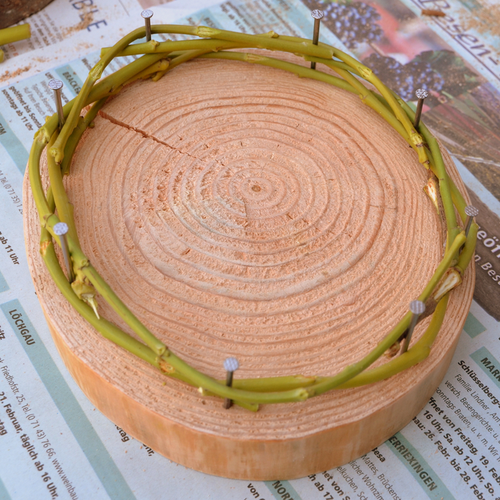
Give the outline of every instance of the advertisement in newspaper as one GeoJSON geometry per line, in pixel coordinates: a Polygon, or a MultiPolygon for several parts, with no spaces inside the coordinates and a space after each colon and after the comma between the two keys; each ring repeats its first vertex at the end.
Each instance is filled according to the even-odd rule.
{"type": "MultiPolygon", "coordinates": [[[[75,97],[99,56],[94,45],[82,56],[52,64],[49,55],[42,72],[0,88],[0,450],[0,498],[130,499],[135,498],[271,500],[368,499],[500,499],[500,187],[497,154],[500,138],[500,98],[494,62],[479,63],[477,58],[496,58],[498,49],[492,36],[462,22],[462,32],[478,39],[446,36],[442,23],[453,21],[424,19],[420,14],[421,2],[386,0],[346,3],[341,9],[352,9],[342,15],[361,19],[355,29],[347,27],[333,2],[266,0],[237,0],[225,2],[192,2],[198,6],[178,22],[252,33],[269,31],[309,37],[313,26],[310,9],[323,8],[322,40],[351,53],[381,73],[387,84],[400,89],[406,99],[414,100],[414,92],[424,81],[432,88],[423,118],[457,159],[457,165],[471,193],[471,202],[480,209],[476,264],[477,280],[475,298],[451,366],[435,394],[410,424],[370,453],[348,464],[298,480],[258,482],[228,480],[198,473],[173,463],[137,441],[96,411],[69,375],[54,345],[32,285],[26,259],[23,229],[22,182],[34,133],[56,109],[48,82],[55,77],[63,81],[63,103],[75,97]],[[422,76],[408,83],[408,75],[418,70],[422,76]]],[[[29,45],[8,47],[10,73],[22,67],[23,53],[39,54],[43,47],[60,44],[66,33],[58,22],[57,8],[75,10],[74,23],[89,23],[78,31],[81,37],[90,25],[104,19],[108,28],[105,44],[111,44],[122,35],[108,21],[112,16],[130,24],[127,11],[141,12],[137,2],[80,1],[81,9],[57,0],[34,18],[41,29],[29,45]]],[[[467,17],[460,2],[433,2],[450,16],[467,17]]],[[[172,19],[168,3],[153,8],[158,19],[172,19]]],[[[111,72],[132,59],[125,58],[109,67],[111,72]]]]}

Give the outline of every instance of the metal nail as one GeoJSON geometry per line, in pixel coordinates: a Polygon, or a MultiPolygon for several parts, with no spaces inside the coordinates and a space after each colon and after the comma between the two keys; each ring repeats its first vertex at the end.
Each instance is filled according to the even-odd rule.
{"type": "Polygon", "coordinates": [[[416,95],[418,99],[417,107],[415,115],[414,123],[414,127],[417,128],[419,124],[422,112],[423,105],[425,98],[427,98],[429,94],[428,93],[425,89],[417,89],[416,91],[416,95]]]}
{"type": "Polygon", "coordinates": [[[55,235],[59,236],[62,251],[64,259],[68,273],[68,279],[71,284],[74,280],[74,276],[73,269],[71,263],[66,234],[67,234],[68,230],[67,223],[61,222],[54,225],[53,230],[55,235]]]}
{"type": "Polygon", "coordinates": [[[57,79],[49,80],[48,87],[54,91],[55,95],[55,99],[57,111],[59,119],[59,128],[62,128],[65,122],[64,114],[61,95],[61,90],[63,87],[63,82],[57,79]]]}
{"type": "MultiPolygon", "coordinates": [[[[318,45],[319,39],[320,24],[320,20],[324,17],[324,15],[323,11],[316,9],[311,12],[311,15],[314,19],[313,42],[314,45],[318,45]]],[[[311,62],[311,69],[316,69],[316,62],[311,62]]]]}
{"type": "Polygon", "coordinates": [[[425,303],[419,300],[415,300],[410,303],[409,309],[412,313],[412,316],[409,329],[404,341],[401,353],[405,353],[408,349],[413,332],[418,320],[419,316],[425,312],[425,303]]]}
{"type": "MultiPolygon", "coordinates": [[[[233,374],[239,367],[239,363],[237,359],[231,357],[226,359],[224,362],[224,367],[226,371],[226,386],[231,388],[233,380],[233,374]]],[[[223,406],[225,409],[229,409],[233,403],[231,399],[225,398],[223,406]]]]}
{"type": "Polygon", "coordinates": [[[465,207],[464,211],[467,216],[468,216],[466,224],[465,232],[466,238],[467,236],[474,218],[475,217],[479,214],[479,210],[475,207],[471,205],[469,205],[465,207]]]}
{"type": "Polygon", "coordinates": [[[149,10],[143,10],[140,15],[144,18],[145,22],[146,36],[146,40],[149,42],[151,39],[151,23],[150,19],[152,18],[154,14],[153,11],[149,10]]]}

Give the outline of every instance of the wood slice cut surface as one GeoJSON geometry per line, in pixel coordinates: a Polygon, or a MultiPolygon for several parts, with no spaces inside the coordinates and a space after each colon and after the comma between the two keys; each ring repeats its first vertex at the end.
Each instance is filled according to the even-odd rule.
{"type": "MultiPolygon", "coordinates": [[[[202,372],[224,379],[223,360],[231,355],[241,362],[235,378],[293,375],[333,375],[370,352],[408,310],[408,304],[420,294],[443,256],[444,234],[441,219],[423,190],[428,175],[413,152],[394,130],[356,96],[324,84],[265,67],[204,59],[176,68],[156,83],[143,82],[129,86],[103,108],[77,150],[66,184],[83,250],[110,286],[144,324],[176,354],[202,372]]],[[[224,411],[220,399],[201,396],[197,389],[167,377],[104,339],[68,306],[50,279],[39,256],[37,215],[26,183],[25,188],[27,248],[34,281],[55,341],[70,371],[92,402],[108,417],[143,442],[177,462],[208,473],[246,479],[280,479],[298,477],[346,463],[378,445],[411,420],[439,384],[449,364],[472,299],[474,271],[468,268],[463,284],[452,293],[446,319],[429,358],[417,366],[386,381],[361,388],[330,392],[305,402],[262,406],[257,414],[235,407],[224,411]]],[[[100,315],[131,331],[105,302],[99,299],[100,315]]],[[[418,340],[428,325],[429,318],[417,326],[413,339],[418,340]]],[[[452,176],[458,178],[451,160],[444,154],[452,176]]]]}

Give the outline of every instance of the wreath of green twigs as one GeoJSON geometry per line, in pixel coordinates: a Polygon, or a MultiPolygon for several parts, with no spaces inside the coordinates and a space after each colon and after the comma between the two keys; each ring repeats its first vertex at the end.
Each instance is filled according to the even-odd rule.
{"type": "Polygon", "coordinates": [[[444,319],[450,290],[458,284],[474,252],[478,226],[473,222],[467,237],[457,221],[456,211],[464,224],[466,202],[446,171],[437,141],[422,122],[415,130],[413,125],[414,111],[376,77],[370,69],[338,49],[323,43],[315,45],[309,40],[270,33],[251,35],[210,28],[172,25],[152,25],[152,33],[191,35],[199,38],[179,41],[131,43],[145,36],[145,28],[136,29],[110,48],[102,49],[100,60],[90,72],[78,96],[64,106],[65,124],[60,130],[56,113],[35,134],[29,160],[29,178],[41,225],[41,253],[52,278],[63,295],[80,315],[107,339],[134,354],[166,374],[198,388],[204,394],[232,399],[236,404],[255,412],[261,404],[302,401],[331,390],[355,387],[383,380],[426,359],[444,319]],[[321,81],[359,95],[363,102],[380,114],[414,149],[422,165],[429,170],[429,179],[439,193],[446,221],[447,240],[444,256],[427,285],[418,297],[433,314],[429,325],[422,337],[406,352],[375,368],[367,370],[377,359],[404,337],[413,316],[409,310],[400,321],[368,355],[333,376],[291,376],[234,380],[232,387],[200,372],[176,356],[141,323],[106,283],[84,254],[80,246],[73,216],[73,209],[63,185],[63,175],[68,174],[72,157],[79,140],[108,98],[134,80],[151,77],[156,81],[169,70],[187,61],[200,57],[241,61],[273,67],[294,73],[299,76],[321,81]],[[292,53],[309,61],[323,64],[337,73],[339,77],[270,57],[228,50],[254,48],[292,53]],[[67,238],[75,279],[71,284],[61,267],[54,248],[54,240],[60,245],[59,237],[54,234],[53,226],[62,221],[69,226],[67,238]],[[95,294],[100,294],[143,342],[136,339],[97,314],[95,294]],[[101,79],[103,71],[114,57],[142,55],[107,78],[101,79]],[[40,158],[46,145],[50,186],[45,193],[41,184],[40,158]],[[363,79],[379,91],[375,93],[364,85],[363,79]],[[92,105],[84,116],[80,116],[82,108],[92,105]]]}

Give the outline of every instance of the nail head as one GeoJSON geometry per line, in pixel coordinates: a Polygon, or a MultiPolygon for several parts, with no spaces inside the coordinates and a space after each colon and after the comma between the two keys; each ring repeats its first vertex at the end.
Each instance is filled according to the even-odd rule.
{"type": "Polygon", "coordinates": [[[58,236],[61,236],[67,234],[68,230],[68,226],[66,223],[62,222],[55,224],[53,228],[54,233],[58,236]]]}
{"type": "Polygon", "coordinates": [[[413,314],[417,314],[419,315],[424,313],[426,308],[424,302],[417,300],[415,300],[410,303],[410,310],[413,314]]]}
{"type": "Polygon", "coordinates": [[[316,9],[311,12],[311,15],[313,18],[318,20],[323,18],[324,16],[324,15],[323,11],[319,10],[320,9],[316,9]]]}
{"type": "Polygon", "coordinates": [[[429,94],[428,93],[425,89],[417,89],[415,93],[418,99],[423,99],[427,98],[429,94]]]}
{"type": "Polygon", "coordinates": [[[225,362],[224,360],[224,367],[226,371],[232,372],[236,371],[239,367],[239,363],[237,359],[232,357],[229,358],[226,358],[225,362]]]}
{"type": "Polygon", "coordinates": [[[471,217],[475,217],[479,214],[479,210],[475,207],[471,205],[469,205],[465,207],[464,211],[467,216],[471,217]]]}
{"type": "Polygon", "coordinates": [[[59,90],[63,88],[63,82],[59,80],[55,79],[48,81],[48,87],[53,90],[59,90]]]}
{"type": "Polygon", "coordinates": [[[149,10],[144,10],[141,12],[141,16],[145,19],[149,19],[152,18],[154,14],[153,11],[149,10]]]}

